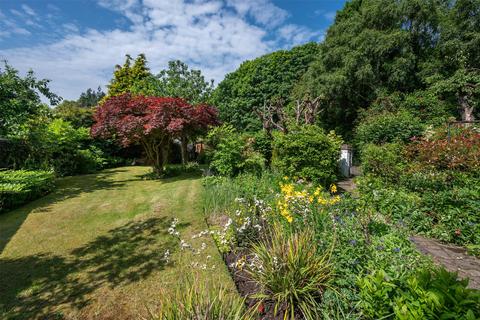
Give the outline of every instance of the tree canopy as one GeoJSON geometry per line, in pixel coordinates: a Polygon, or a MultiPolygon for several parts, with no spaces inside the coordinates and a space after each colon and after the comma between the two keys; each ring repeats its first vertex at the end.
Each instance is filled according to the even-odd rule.
{"type": "Polygon", "coordinates": [[[160,71],[158,75],[151,75],[143,79],[135,84],[132,89],[133,93],[153,96],[180,97],[193,104],[201,103],[205,103],[209,101],[213,88],[213,79],[209,82],[206,81],[200,70],[190,69],[187,64],[179,60],[173,60],[168,63],[168,68],[160,71]]]}
{"type": "Polygon", "coordinates": [[[3,136],[15,133],[21,125],[30,119],[45,112],[47,107],[41,103],[40,93],[47,98],[52,105],[54,105],[61,101],[61,97],[53,93],[48,86],[50,81],[46,79],[38,80],[33,71],[30,70],[25,77],[21,77],[18,71],[5,62],[3,71],[0,67],[0,136],[3,136]]]}
{"type": "Polygon", "coordinates": [[[319,47],[317,43],[309,43],[304,45],[295,47],[290,50],[280,50],[260,57],[250,61],[244,61],[237,70],[227,75],[224,80],[220,82],[213,95],[212,101],[219,109],[221,119],[232,124],[239,129],[248,130],[256,130],[261,128],[261,123],[254,111],[255,108],[259,108],[273,100],[281,100],[285,104],[291,103],[291,93],[293,88],[318,53],[319,47]]]}
{"type": "Polygon", "coordinates": [[[127,53],[126,59],[123,65],[124,66],[116,65],[113,77],[108,86],[107,98],[108,97],[119,95],[125,93],[131,92],[132,87],[137,83],[142,80],[151,75],[148,67],[146,58],[144,54],[139,54],[135,60],[132,67],[132,57],[127,53]]]}
{"type": "MultiPolygon", "coordinates": [[[[464,74],[479,68],[479,38],[480,2],[476,0],[436,1],[402,0],[398,1],[380,0],[354,0],[347,3],[343,10],[338,11],[334,24],[329,28],[325,40],[315,61],[296,88],[296,94],[309,94],[322,97],[323,107],[326,111],[322,120],[324,126],[344,132],[351,130],[359,110],[367,108],[377,99],[398,93],[408,95],[419,90],[429,90],[431,86],[441,80],[459,87],[457,70],[461,69],[468,70],[464,74]]],[[[466,76],[463,88],[478,87],[477,77],[466,76]]],[[[444,99],[437,87],[438,99],[444,99]]],[[[465,98],[472,100],[472,94],[465,98]]],[[[460,90],[453,94],[459,96],[460,90]]]]}
{"type": "Polygon", "coordinates": [[[53,111],[55,117],[60,118],[71,123],[76,128],[85,127],[89,128],[93,123],[93,117],[94,107],[96,107],[105,94],[99,86],[96,91],[90,88],[80,94],[79,98],[76,100],[65,100],[55,107],[53,111]]]}
{"type": "Polygon", "coordinates": [[[94,107],[98,105],[99,101],[105,96],[105,94],[101,88],[100,86],[99,86],[96,91],[93,89],[89,88],[84,92],[82,92],[78,100],[77,101],[80,107],[86,108],[90,107],[94,107]]]}
{"type": "Polygon", "coordinates": [[[193,106],[181,98],[165,97],[153,97],[135,96],[128,93],[108,98],[96,111],[94,116],[95,122],[91,131],[92,135],[107,138],[113,137],[125,147],[135,143],[141,144],[145,150],[147,158],[153,165],[156,174],[162,173],[168,161],[168,149],[172,139],[194,135],[210,126],[217,124],[217,111],[212,107],[205,105],[193,106]]]}

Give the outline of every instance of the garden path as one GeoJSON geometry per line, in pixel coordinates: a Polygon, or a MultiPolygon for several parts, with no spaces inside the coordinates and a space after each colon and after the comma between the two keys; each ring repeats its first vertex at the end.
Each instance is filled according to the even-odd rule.
{"type": "Polygon", "coordinates": [[[477,289],[480,289],[480,259],[474,257],[467,254],[464,248],[452,245],[443,244],[435,240],[426,238],[419,236],[414,236],[410,238],[416,245],[419,251],[427,255],[431,256],[434,262],[442,265],[451,272],[458,272],[458,275],[462,278],[470,278],[469,287],[477,289]]]}
{"type": "MultiPolygon", "coordinates": [[[[470,278],[469,287],[471,288],[480,289],[480,259],[474,257],[467,254],[465,249],[461,247],[451,245],[443,244],[438,241],[418,236],[411,237],[411,241],[414,242],[417,248],[422,254],[429,255],[436,264],[442,265],[451,272],[458,272],[459,277],[464,278],[470,278]]],[[[356,185],[353,177],[345,180],[338,182],[338,187],[346,192],[354,192],[356,189],[356,185]]]]}

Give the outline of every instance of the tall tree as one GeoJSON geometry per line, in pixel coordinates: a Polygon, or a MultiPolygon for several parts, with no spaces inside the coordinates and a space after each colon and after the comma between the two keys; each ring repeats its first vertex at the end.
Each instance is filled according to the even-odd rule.
{"type": "Polygon", "coordinates": [[[439,97],[457,105],[458,111],[462,120],[467,121],[471,121],[475,119],[475,113],[479,113],[478,107],[480,96],[480,1],[476,0],[456,0],[449,8],[444,15],[441,22],[441,31],[438,41],[438,48],[434,57],[437,63],[433,65],[432,75],[427,78],[427,82],[431,84],[431,88],[439,97]]]}
{"type": "Polygon", "coordinates": [[[187,64],[179,60],[175,60],[168,63],[168,69],[161,70],[158,75],[146,77],[141,81],[137,82],[133,87],[132,92],[145,95],[154,96],[180,97],[193,104],[206,103],[210,98],[213,88],[213,79],[209,82],[206,81],[200,70],[190,69],[187,64]]]}
{"type": "Polygon", "coordinates": [[[96,91],[90,88],[89,88],[84,92],[82,92],[78,100],[77,101],[80,107],[87,108],[97,106],[99,101],[105,96],[105,94],[102,90],[100,86],[99,86],[96,91]]]}
{"type": "Polygon", "coordinates": [[[439,102],[444,101],[457,106],[463,119],[471,112],[473,116],[478,85],[477,74],[480,58],[480,0],[352,0],[346,4],[344,8],[338,12],[334,23],[329,29],[318,56],[295,89],[296,96],[308,95],[321,98],[323,114],[322,122],[325,127],[338,130],[343,133],[349,133],[359,112],[368,108],[379,99],[400,102],[423,107],[422,99],[412,104],[411,99],[425,95],[435,95],[439,102]]]}
{"type": "Polygon", "coordinates": [[[192,106],[182,99],[169,97],[154,97],[134,96],[127,93],[109,98],[97,109],[94,118],[96,122],[93,126],[91,132],[93,136],[108,138],[115,137],[124,147],[138,142],[143,147],[148,159],[152,163],[155,174],[162,174],[168,162],[168,149],[172,139],[186,135],[190,135],[216,122],[216,112],[214,108],[206,106],[192,106]]]}
{"type": "Polygon", "coordinates": [[[48,86],[50,81],[46,79],[38,80],[35,76],[34,72],[30,70],[25,77],[21,77],[16,69],[6,63],[5,61],[3,71],[0,67],[0,136],[3,136],[15,133],[21,125],[30,119],[44,112],[46,107],[41,102],[40,94],[46,97],[53,106],[61,101],[62,98],[51,92],[48,86]]]}
{"type": "Polygon", "coordinates": [[[281,100],[286,105],[292,104],[291,93],[294,86],[307,69],[318,53],[319,45],[315,43],[309,43],[304,45],[295,47],[290,50],[280,50],[249,61],[243,62],[237,70],[227,75],[214,92],[212,100],[214,105],[218,106],[221,119],[232,124],[239,129],[246,130],[256,130],[262,127],[260,120],[254,111],[262,108],[266,104],[281,100]]]}
{"type": "Polygon", "coordinates": [[[377,97],[394,92],[411,92],[425,87],[423,79],[425,66],[429,63],[438,36],[441,13],[445,8],[444,2],[433,0],[424,1],[414,0],[354,0],[347,3],[343,9],[338,11],[334,24],[328,29],[326,37],[316,60],[311,66],[297,87],[297,94],[301,95],[308,94],[314,97],[321,97],[325,112],[322,118],[324,126],[344,132],[350,130],[359,110],[368,107],[377,97]]]}
{"type": "Polygon", "coordinates": [[[132,57],[127,53],[126,59],[123,65],[124,66],[116,65],[113,77],[108,86],[108,90],[107,97],[110,97],[122,94],[131,92],[132,87],[138,82],[141,81],[151,75],[147,66],[147,62],[146,58],[144,54],[139,54],[135,60],[132,67],[132,57]]]}

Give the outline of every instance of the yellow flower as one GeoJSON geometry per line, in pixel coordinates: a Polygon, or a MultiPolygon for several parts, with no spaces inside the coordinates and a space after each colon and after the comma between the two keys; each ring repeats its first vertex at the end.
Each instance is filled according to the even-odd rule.
{"type": "Polygon", "coordinates": [[[288,176],[284,176],[283,178],[284,180],[288,180],[289,179],[288,176]]]}
{"type": "Polygon", "coordinates": [[[313,195],[316,197],[320,196],[322,188],[321,187],[317,187],[314,192],[313,195]]]}
{"type": "Polygon", "coordinates": [[[340,196],[336,195],[338,196],[333,197],[329,202],[331,205],[335,204],[339,202],[340,202],[341,199],[340,196]]]}
{"type": "Polygon", "coordinates": [[[286,218],[289,223],[292,223],[293,219],[291,216],[287,216],[286,218]]]}
{"type": "Polygon", "coordinates": [[[333,184],[330,186],[330,190],[332,193],[336,193],[337,192],[337,188],[335,184],[333,184]]]}
{"type": "Polygon", "coordinates": [[[309,203],[312,203],[314,199],[314,197],[313,196],[309,196],[308,199],[309,203]]]}
{"type": "Polygon", "coordinates": [[[324,199],[320,197],[319,197],[317,201],[318,201],[318,203],[322,205],[326,205],[327,203],[328,202],[324,199]]]}
{"type": "Polygon", "coordinates": [[[288,196],[292,196],[294,192],[294,186],[291,184],[281,184],[281,191],[284,195],[288,196]]]}

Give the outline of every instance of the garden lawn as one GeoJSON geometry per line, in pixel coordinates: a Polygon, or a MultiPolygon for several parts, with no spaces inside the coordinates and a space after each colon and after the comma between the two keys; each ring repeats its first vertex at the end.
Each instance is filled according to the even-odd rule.
{"type": "Polygon", "coordinates": [[[168,234],[167,230],[174,216],[180,220],[177,227],[183,238],[190,239],[192,235],[206,229],[202,208],[202,186],[199,178],[191,175],[161,180],[145,180],[142,176],[151,170],[146,167],[126,167],[106,170],[96,174],[63,178],[58,181],[58,188],[53,193],[8,213],[0,214],[0,319],[66,318],[71,319],[136,319],[158,310],[159,301],[165,293],[175,289],[186,275],[194,276],[213,284],[221,284],[234,295],[234,286],[223,262],[211,238],[204,238],[199,241],[207,243],[207,248],[198,259],[211,255],[209,265],[216,265],[216,270],[196,270],[189,265],[197,256],[188,256],[179,250],[178,240],[168,234]],[[170,263],[165,262],[164,253],[167,249],[172,253],[170,263]]]}

